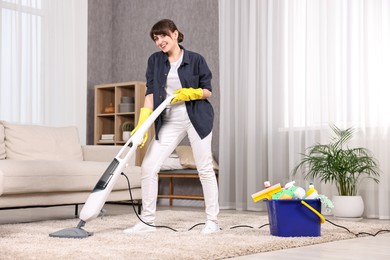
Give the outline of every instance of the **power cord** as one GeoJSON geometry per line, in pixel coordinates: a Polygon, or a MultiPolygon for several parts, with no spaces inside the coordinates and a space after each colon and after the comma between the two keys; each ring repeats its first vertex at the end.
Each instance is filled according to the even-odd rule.
{"type": "Polygon", "coordinates": [[[386,232],[390,232],[390,230],[380,230],[373,234],[372,233],[364,232],[355,233],[351,231],[347,228],[345,227],[334,223],[329,220],[325,219],[325,221],[337,227],[344,229],[350,233],[356,236],[357,237],[362,236],[360,235],[365,235],[374,236],[374,237],[379,234],[382,233],[386,232]]]}
{"type": "Polygon", "coordinates": [[[192,226],[192,227],[187,230],[190,231],[194,228],[201,225],[205,225],[205,223],[199,223],[192,226]]]}
{"type": "MultiPolygon", "coordinates": [[[[253,229],[254,228],[253,226],[245,225],[238,225],[236,226],[230,227],[230,229],[241,228],[249,228],[253,229]]],[[[258,227],[258,229],[260,229],[264,227],[269,225],[269,223],[265,224],[261,225],[263,226],[258,227]]]]}
{"type": "MultiPolygon", "coordinates": [[[[122,171],[121,175],[123,175],[126,179],[127,181],[130,198],[133,210],[138,219],[143,223],[148,226],[158,228],[166,228],[171,230],[175,232],[179,232],[177,230],[168,226],[161,225],[163,226],[152,225],[143,221],[140,217],[134,205],[134,201],[132,196],[131,187],[129,179],[126,174],[125,175],[122,171]]],[[[231,229],[243,227],[254,228],[248,225],[237,225],[239,226],[234,226],[229,229],[231,229]]],[[[192,226],[192,227],[187,230],[190,231],[196,227],[201,225],[205,225],[205,223],[199,223],[192,226]]],[[[260,229],[265,226],[269,225],[270,224],[266,224],[259,227],[259,229],[260,229]]],[[[220,230],[222,230],[221,227],[220,230]]]]}
{"type": "MultiPolygon", "coordinates": [[[[373,234],[372,233],[364,232],[355,233],[349,230],[348,228],[334,223],[329,220],[325,219],[327,222],[337,227],[344,229],[350,233],[356,236],[357,237],[364,235],[367,235],[375,237],[376,236],[381,233],[390,232],[390,230],[384,229],[386,230],[380,230],[373,234]]],[[[230,229],[241,228],[249,228],[253,229],[254,227],[247,225],[238,225],[230,228],[230,229]]],[[[260,229],[264,227],[269,225],[270,224],[265,224],[261,226],[257,229],[260,229]]]]}
{"type": "MultiPolygon", "coordinates": [[[[127,180],[128,188],[130,196],[131,203],[135,214],[140,221],[146,225],[151,227],[160,228],[164,228],[169,229],[175,232],[179,232],[177,230],[168,226],[160,225],[162,226],[152,225],[143,221],[140,217],[136,209],[135,210],[134,201],[132,195],[130,182],[128,177],[122,171],[121,175],[123,175],[126,179],[127,180]]],[[[200,225],[205,225],[205,223],[200,223],[196,224],[187,230],[190,231],[194,228],[200,225]]]]}
{"type": "Polygon", "coordinates": [[[153,225],[145,222],[141,219],[134,205],[134,201],[132,195],[130,182],[128,177],[122,171],[121,175],[123,175],[126,179],[128,184],[128,188],[130,196],[130,200],[135,214],[140,221],[146,225],[151,227],[160,228],[164,228],[169,229],[175,232],[179,232],[177,230],[172,228],[168,226],[160,225],[162,226],[157,225],[153,225]]]}
{"type": "MultiPolygon", "coordinates": [[[[131,191],[129,178],[122,171],[121,175],[123,175],[126,179],[128,184],[128,188],[130,196],[130,200],[135,214],[140,221],[146,225],[151,227],[160,228],[164,228],[169,229],[175,232],[179,231],[175,229],[168,226],[162,225],[152,225],[143,221],[140,217],[134,205],[134,202],[131,191]]],[[[357,237],[364,235],[375,236],[381,233],[388,232],[390,232],[390,230],[380,230],[373,234],[367,232],[363,232],[355,233],[351,231],[346,227],[336,224],[327,219],[324,220],[337,227],[344,229],[357,237]]],[[[254,227],[247,225],[236,225],[238,226],[234,226],[230,227],[230,229],[243,228],[249,228],[253,229],[254,227]]],[[[200,225],[204,225],[206,223],[198,223],[187,230],[190,231],[194,228],[200,225]]],[[[260,226],[260,227],[257,228],[260,229],[271,224],[267,223],[260,226]]]]}

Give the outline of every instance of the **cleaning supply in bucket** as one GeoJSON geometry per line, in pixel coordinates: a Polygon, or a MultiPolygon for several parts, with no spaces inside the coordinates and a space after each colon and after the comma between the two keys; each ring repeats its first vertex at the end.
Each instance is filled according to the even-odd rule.
{"type": "Polygon", "coordinates": [[[321,232],[320,224],[324,223],[325,219],[320,212],[321,212],[321,199],[306,199],[306,195],[313,196],[319,196],[313,185],[309,189],[307,193],[302,187],[295,186],[295,181],[290,181],[283,188],[279,187],[280,184],[276,185],[278,188],[273,188],[275,185],[267,188],[252,195],[254,202],[262,200],[267,204],[268,214],[270,225],[270,231],[271,235],[278,236],[292,237],[299,236],[320,236],[321,232]]]}
{"type": "Polygon", "coordinates": [[[257,202],[264,199],[271,199],[273,194],[274,194],[282,190],[280,183],[277,184],[272,186],[270,186],[267,188],[251,195],[251,196],[255,203],[256,202],[257,202]]]}
{"type": "Polygon", "coordinates": [[[319,199],[321,202],[325,207],[325,212],[330,212],[334,207],[333,202],[328,198],[324,195],[320,194],[318,194],[318,192],[315,188],[312,182],[309,185],[309,188],[306,193],[305,199],[319,199]]]}
{"type": "Polygon", "coordinates": [[[318,197],[318,191],[315,189],[313,184],[311,182],[309,185],[309,188],[306,193],[306,199],[314,199],[318,197]]]}
{"type": "Polygon", "coordinates": [[[295,181],[290,181],[292,182],[287,183],[282,190],[272,195],[272,199],[303,199],[306,193],[304,189],[298,186],[295,186],[295,181]]]}

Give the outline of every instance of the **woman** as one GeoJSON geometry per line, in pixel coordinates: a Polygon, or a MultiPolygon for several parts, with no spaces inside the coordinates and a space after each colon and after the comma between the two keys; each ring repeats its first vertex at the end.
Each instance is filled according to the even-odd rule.
{"type": "MultiPolygon", "coordinates": [[[[168,96],[176,94],[167,109],[155,120],[155,139],[150,144],[141,166],[142,172],[142,201],[143,209],[141,218],[148,225],[140,222],[123,232],[128,233],[155,231],[154,223],[158,191],[158,173],[165,159],[171,154],[187,134],[189,139],[202,186],[205,201],[207,220],[202,232],[204,234],[214,233],[220,230],[216,220],[219,212],[218,195],[218,188],[212,161],[211,143],[214,111],[207,98],[211,97],[212,93],[211,81],[212,75],[205,60],[201,55],[184,49],[179,43],[183,41],[183,35],[177,28],[173,21],[165,19],[156,23],[151,29],[150,36],[161,51],[152,54],[148,61],[146,76],[146,83],[147,87],[144,105],[140,113],[138,125],[132,132],[136,131],[152,112],[168,96]]],[[[148,138],[146,133],[141,148],[148,138]]]]}

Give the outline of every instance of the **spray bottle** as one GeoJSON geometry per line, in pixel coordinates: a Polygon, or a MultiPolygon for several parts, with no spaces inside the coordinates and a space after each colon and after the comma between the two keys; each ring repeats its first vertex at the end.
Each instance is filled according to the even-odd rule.
{"type": "Polygon", "coordinates": [[[309,185],[309,188],[306,193],[306,197],[304,198],[309,199],[316,199],[318,197],[318,193],[316,189],[315,189],[313,184],[311,182],[309,185]]]}

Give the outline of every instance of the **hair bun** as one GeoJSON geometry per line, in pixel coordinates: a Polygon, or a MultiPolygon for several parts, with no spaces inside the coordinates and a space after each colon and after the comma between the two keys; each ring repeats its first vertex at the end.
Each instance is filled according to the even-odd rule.
{"type": "Polygon", "coordinates": [[[178,33],[178,41],[179,43],[183,42],[184,38],[184,36],[179,30],[178,33]]]}

